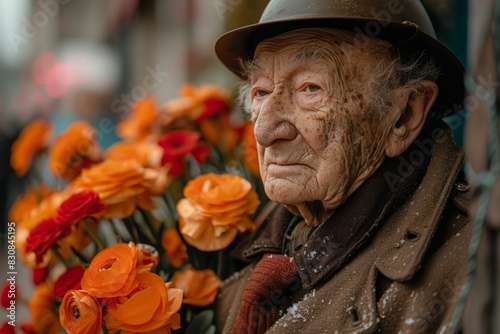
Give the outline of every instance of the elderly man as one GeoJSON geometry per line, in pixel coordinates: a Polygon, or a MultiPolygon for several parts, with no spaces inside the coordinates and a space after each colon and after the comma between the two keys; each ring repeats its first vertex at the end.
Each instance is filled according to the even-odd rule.
{"type": "Polygon", "coordinates": [[[464,93],[462,78],[464,69],[454,54],[436,40],[430,21],[419,1],[271,0],[259,23],[230,32],[220,38],[216,46],[218,57],[234,72],[248,81],[242,88],[242,97],[254,121],[262,178],[269,198],[279,204],[263,219],[257,231],[249,237],[239,256],[251,264],[224,283],[216,305],[218,331],[225,333],[444,333],[449,330],[467,268],[467,253],[471,230],[468,216],[469,186],[460,176],[464,153],[454,145],[450,130],[441,120],[442,116],[460,109],[464,93]]]}

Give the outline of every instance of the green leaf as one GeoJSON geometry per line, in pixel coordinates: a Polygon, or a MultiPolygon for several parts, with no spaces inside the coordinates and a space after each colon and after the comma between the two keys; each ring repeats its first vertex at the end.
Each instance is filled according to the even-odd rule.
{"type": "Polygon", "coordinates": [[[213,325],[211,325],[205,333],[206,334],[215,334],[216,332],[216,327],[213,325]]]}
{"type": "Polygon", "coordinates": [[[212,324],[214,319],[214,312],[211,310],[204,310],[193,318],[185,333],[186,334],[211,334],[215,333],[215,326],[212,324]]]}

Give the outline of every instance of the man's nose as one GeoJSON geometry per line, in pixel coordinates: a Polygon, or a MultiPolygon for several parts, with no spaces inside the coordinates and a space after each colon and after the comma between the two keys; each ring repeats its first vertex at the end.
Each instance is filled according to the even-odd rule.
{"type": "Polygon", "coordinates": [[[254,130],[256,139],[259,145],[264,147],[268,147],[278,140],[292,140],[297,136],[297,131],[295,127],[293,114],[294,106],[291,98],[284,92],[275,91],[270,94],[262,104],[255,122],[254,130]]]}

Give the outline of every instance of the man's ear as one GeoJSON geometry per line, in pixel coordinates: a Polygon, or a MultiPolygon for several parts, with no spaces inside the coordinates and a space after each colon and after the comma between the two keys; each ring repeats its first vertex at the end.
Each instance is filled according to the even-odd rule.
{"type": "Polygon", "coordinates": [[[420,83],[420,88],[409,96],[406,106],[400,113],[399,117],[391,129],[386,147],[385,152],[388,157],[397,157],[405,151],[417,137],[420,133],[426,120],[427,116],[437,97],[438,93],[438,86],[432,81],[425,80],[420,83]]]}

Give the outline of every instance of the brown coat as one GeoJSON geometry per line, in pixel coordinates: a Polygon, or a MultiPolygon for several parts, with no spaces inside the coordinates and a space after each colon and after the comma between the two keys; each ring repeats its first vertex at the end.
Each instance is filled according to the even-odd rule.
{"type": "MultiPolygon", "coordinates": [[[[383,221],[362,247],[350,249],[330,262],[335,262],[323,274],[313,275],[324,266],[316,267],[306,263],[307,257],[295,259],[301,271],[302,295],[266,333],[446,333],[466,274],[468,246],[471,232],[467,210],[470,198],[467,184],[457,178],[463,162],[463,152],[454,145],[449,132],[446,128],[444,139],[438,140],[429,163],[414,191],[405,198],[383,221]]],[[[230,333],[240,304],[245,285],[255,263],[254,263],[224,282],[216,302],[216,327],[220,333],[230,333]]],[[[273,237],[276,224],[264,223],[257,232],[258,237],[244,255],[252,259],[265,253],[280,252],[281,241],[273,237]]],[[[371,231],[366,231],[367,238],[371,231]]]]}

